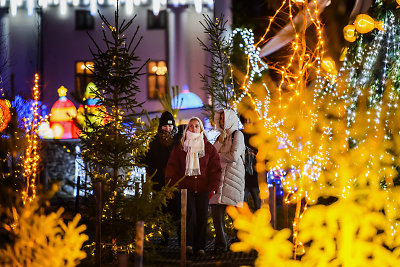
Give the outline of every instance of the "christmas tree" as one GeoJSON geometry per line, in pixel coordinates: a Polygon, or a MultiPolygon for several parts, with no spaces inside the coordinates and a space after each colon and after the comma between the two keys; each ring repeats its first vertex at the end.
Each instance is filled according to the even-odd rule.
{"type": "Polygon", "coordinates": [[[93,73],[93,80],[98,89],[92,91],[94,98],[99,99],[97,105],[103,107],[95,113],[85,110],[85,125],[82,129],[81,139],[82,145],[82,158],[87,164],[87,172],[93,182],[100,182],[103,186],[102,239],[102,246],[115,256],[117,252],[131,252],[134,247],[135,227],[136,221],[143,220],[153,232],[157,232],[167,218],[159,216],[158,212],[162,204],[165,204],[168,189],[164,189],[160,193],[154,194],[151,179],[135,181],[132,175],[135,166],[140,166],[139,159],[145,152],[149,141],[154,133],[155,125],[146,125],[141,122],[139,110],[142,104],[136,101],[136,93],[140,90],[137,83],[147,62],[141,62],[135,51],[143,38],[138,36],[139,26],[135,29],[132,37],[128,40],[127,33],[134,21],[135,17],[127,21],[120,22],[118,5],[112,25],[103,15],[99,14],[103,24],[104,45],[99,43],[91,37],[94,46],[90,48],[93,58],[94,65],[91,69],[93,73]],[[134,191],[134,196],[126,196],[127,190],[134,191]]]}
{"type": "Polygon", "coordinates": [[[234,87],[230,57],[232,48],[232,44],[226,30],[227,22],[222,14],[220,18],[216,18],[215,22],[208,16],[204,16],[204,22],[200,22],[204,30],[208,37],[207,44],[202,41],[198,38],[201,46],[211,57],[211,63],[207,66],[207,72],[200,75],[203,85],[203,90],[207,92],[211,100],[210,104],[204,105],[203,109],[208,113],[211,121],[213,121],[215,111],[222,108],[227,108],[231,107],[236,95],[234,87]]]}

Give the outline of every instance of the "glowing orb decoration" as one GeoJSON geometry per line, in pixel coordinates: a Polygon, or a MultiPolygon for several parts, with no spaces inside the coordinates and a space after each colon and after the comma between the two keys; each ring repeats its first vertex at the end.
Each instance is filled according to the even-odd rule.
{"type": "Polygon", "coordinates": [[[66,98],[67,89],[63,86],[58,89],[59,96],[59,100],[56,101],[52,107],[51,112],[50,122],[50,126],[53,131],[55,139],[69,139],[78,138],[78,134],[79,130],[73,122],[73,118],[77,117],[77,111],[73,103],[66,98]],[[61,127],[62,131],[58,128],[61,127]]]}
{"type": "Polygon", "coordinates": [[[321,65],[322,69],[332,75],[337,75],[337,73],[338,73],[336,68],[335,61],[330,57],[326,57],[328,58],[324,58],[321,65]]]}
{"type": "Polygon", "coordinates": [[[61,124],[57,123],[54,123],[51,128],[52,128],[54,137],[56,139],[61,139],[63,137],[64,133],[64,128],[61,124]]]}
{"type": "Polygon", "coordinates": [[[171,101],[171,104],[174,109],[177,108],[183,109],[196,108],[203,107],[203,104],[200,98],[195,94],[189,91],[189,87],[185,84],[182,88],[182,92],[171,101]],[[176,103],[181,103],[181,105],[176,107],[176,103]]]}
{"type": "Polygon", "coordinates": [[[6,128],[8,123],[11,119],[11,114],[8,106],[5,100],[1,100],[0,98],[0,132],[1,132],[6,128]]]}
{"type": "Polygon", "coordinates": [[[346,41],[353,42],[357,39],[356,33],[355,29],[356,29],[354,25],[346,25],[343,30],[344,38],[346,41]]]}
{"type": "Polygon", "coordinates": [[[50,126],[48,122],[42,122],[38,127],[38,136],[44,139],[54,139],[54,132],[50,127],[50,126]]]}
{"type": "Polygon", "coordinates": [[[381,21],[375,21],[373,18],[366,14],[361,14],[357,16],[354,23],[356,30],[360,33],[364,34],[369,32],[376,28],[380,31],[384,30],[383,27],[384,23],[381,21]]]}

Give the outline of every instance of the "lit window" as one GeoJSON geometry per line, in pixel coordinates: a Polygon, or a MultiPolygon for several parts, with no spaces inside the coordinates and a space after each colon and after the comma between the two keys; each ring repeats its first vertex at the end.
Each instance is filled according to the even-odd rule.
{"type": "Polygon", "coordinates": [[[159,93],[165,93],[166,91],[166,78],[165,76],[167,72],[167,66],[165,61],[149,61],[147,70],[148,76],[148,98],[151,99],[157,99],[159,93]]]}
{"type": "Polygon", "coordinates": [[[91,61],[80,61],[75,63],[75,70],[76,90],[77,96],[82,99],[86,89],[87,85],[91,82],[93,82],[93,75],[91,70],[93,70],[94,63],[91,61]]]}

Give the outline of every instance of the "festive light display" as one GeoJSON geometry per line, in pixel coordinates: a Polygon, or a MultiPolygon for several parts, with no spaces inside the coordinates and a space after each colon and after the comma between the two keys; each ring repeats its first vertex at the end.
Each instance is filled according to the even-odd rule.
{"type": "Polygon", "coordinates": [[[24,161],[23,168],[23,175],[26,180],[26,187],[22,194],[23,203],[26,204],[27,201],[29,203],[36,198],[36,181],[39,172],[38,168],[39,166],[40,156],[38,152],[38,125],[40,124],[41,120],[38,113],[39,85],[38,87],[39,75],[35,73],[35,77],[33,91],[33,98],[34,102],[32,107],[33,113],[33,117],[30,121],[29,117],[25,119],[26,138],[28,142],[28,147],[26,148],[24,161]]]}
{"type": "Polygon", "coordinates": [[[182,92],[177,95],[171,100],[171,104],[172,108],[177,109],[181,109],[196,108],[203,107],[203,104],[201,99],[195,94],[189,91],[189,87],[185,84],[182,89],[182,92]]]}
{"type": "Polygon", "coordinates": [[[233,104],[234,109],[236,110],[239,102],[246,96],[249,96],[254,106],[261,117],[266,118],[268,113],[268,104],[270,95],[268,89],[264,83],[264,87],[268,92],[264,99],[261,100],[255,99],[249,90],[253,83],[253,81],[256,76],[260,77],[264,71],[268,69],[268,65],[264,62],[263,62],[259,56],[260,48],[256,47],[254,43],[254,35],[252,30],[246,29],[235,29],[233,32],[232,38],[237,34],[239,34],[244,42],[244,44],[239,44],[240,47],[244,49],[244,54],[248,57],[247,72],[243,80],[242,87],[243,92],[233,104]],[[266,107],[262,111],[260,107],[266,107]]]}
{"type": "Polygon", "coordinates": [[[361,14],[357,16],[354,22],[355,28],[358,32],[363,34],[371,31],[375,28],[376,28],[381,31],[383,30],[383,22],[381,21],[376,21],[371,17],[369,15],[363,14],[361,14]]]}
{"type": "MultiPolygon", "coordinates": [[[[310,49],[309,40],[306,36],[306,26],[299,31],[293,26],[295,35],[290,47],[292,52],[287,63],[280,65],[271,63],[267,66],[258,56],[257,51],[259,51],[258,45],[263,43],[269,32],[275,17],[284,13],[289,15],[289,20],[292,21],[295,11],[292,3],[300,4],[292,1],[283,1],[281,6],[270,20],[264,35],[257,44],[250,43],[245,51],[248,57],[247,73],[242,82],[242,88],[244,92],[237,101],[241,101],[245,94],[249,97],[254,108],[258,129],[253,132],[268,133],[268,141],[277,144],[285,144],[279,152],[272,150],[280,156],[277,160],[270,160],[266,167],[263,163],[267,156],[266,152],[258,153],[257,158],[257,171],[261,172],[266,169],[286,170],[286,175],[282,181],[283,189],[289,193],[286,201],[296,203],[296,212],[293,227],[294,255],[303,253],[302,243],[297,239],[297,228],[302,212],[301,200],[311,195],[310,193],[325,161],[325,154],[322,146],[314,146],[313,137],[310,133],[315,129],[317,121],[315,114],[319,107],[316,102],[318,93],[308,93],[307,86],[311,72],[316,74],[315,92],[321,87],[323,77],[330,77],[335,74],[334,63],[327,58],[325,65],[325,75],[321,66],[321,60],[324,56],[322,32],[322,24],[318,17],[319,13],[317,1],[312,1],[313,9],[310,8],[307,2],[301,3],[300,10],[297,14],[302,14],[304,23],[307,24],[307,20],[311,20],[311,24],[317,33],[316,40],[313,50],[310,49]],[[275,71],[281,75],[281,81],[273,96],[265,84],[257,89],[253,83],[254,75],[259,72],[261,65],[263,70],[268,68],[275,71]],[[287,116],[292,112],[297,115],[293,117],[287,116]],[[274,109],[270,106],[273,101],[274,109]],[[258,96],[266,96],[264,99],[258,96]],[[265,93],[260,93],[261,89],[265,93]],[[305,122],[301,126],[300,122],[305,122]]],[[[323,141],[327,137],[322,137],[323,141]]]]}
{"type": "Polygon", "coordinates": [[[77,111],[73,103],[66,98],[67,90],[65,87],[61,86],[58,90],[59,95],[59,99],[53,105],[51,111],[50,122],[50,126],[53,131],[54,137],[56,139],[65,139],[78,138],[78,129],[72,120],[77,116],[77,111]]]}
{"type": "Polygon", "coordinates": [[[8,123],[11,119],[10,109],[9,108],[5,100],[1,100],[0,98],[0,132],[1,132],[6,128],[8,123]]]}
{"type": "Polygon", "coordinates": [[[324,70],[331,75],[336,76],[338,73],[335,62],[331,57],[327,57],[322,60],[321,66],[323,70],[324,70]]]}
{"type": "MultiPolygon", "coordinates": [[[[320,74],[310,81],[305,74],[299,78],[302,68],[299,51],[290,72],[283,71],[282,76],[289,76],[282,85],[282,97],[272,90],[268,116],[264,119],[257,109],[243,109],[242,113],[253,119],[254,125],[248,130],[256,135],[249,141],[260,150],[257,155],[257,171],[272,170],[271,175],[280,177],[284,189],[288,194],[285,201],[297,204],[293,227],[293,244],[279,243],[278,236],[290,236],[284,231],[274,232],[270,225],[260,226],[268,220],[266,211],[262,209],[253,215],[246,209],[229,208],[229,213],[235,220],[234,225],[239,231],[240,242],[230,248],[235,251],[258,250],[259,256],[255,265],[264,266],[350,266],[375,265],[396,266],[400,264],[399,251],[400,247],[398,225],[400,202],[398,197],[399,189],[393,186],[393,178],[398,176],[394,166],[398,166],[400,128],[398,123],[400,114],[397,110],[399,99],[400,66],[398,48],[400,32],[397,26],[399,20],[393,10],[383,10],[382,1],[378,0],[373,5],[381,14],[383,25],[393,25],[389,28],[378,32],[367,42],[362,35],[345,54],[343,66],[336,76],[329,71],[329,67],[317,59],[313,61],[317,66],[308,70],[320,74]],[[308,202],[315,205],[320,197],[325,198],[332,197],[331,204],[307,206],[308,202]],[[295,251],[293,259],[300,253],[305,253],[299,262],[290,261],[287,251],[295,251]],[[268,254],[268,250],[273,250],[277,243],[285,253],[268,254]],[[301,251],[301,241],[309,243],[307,250],[301,251]],[[298,202],[304,198],[307,203],[302,210],[298,202]],[[296,78],[304,85],[296,89],[296,78]],[[256,229],[263,227],[263,235],[256,229]],[[331,74],[325,76],[322,70],[331,74]],[[314,86],[306,88],[306,83],[314,86]]],[[[319,59],[323,58],[323,41],[319,52],[309,53],[314,56],[320,54],[319,59]]],[[[292,49],[302,51],[303,47],[294,45],[292,49]]]]}
{"type": "Polygon", "coordinates": [[[382,31],[385,24],[381,21],[375,21],[373,18],[366,14],[361,14],[356,17],[356,18],[354,22],[354,25],[348,25],[344,27],[343,31],[345,40],[350,42],[354,42],[357,38],[357,36],[356,31],[362,34],[368,33],[369,32],[376,28],[380,31],[382,31]]]}
{"type": "Polygon", "coordinates": [[[84,232],[87,227],[80,222],[81,214],[76,214],[74,218],[65,222],[63,214],[64,209],[60,208],[57,212],[45,213],[45,212],[38,198],[21,209],[13,207],[6,214],[8,215],[7,222],[2,225],[2,231],[6,231],[14,237],[14,242],[5,242],[0,249],[0,257],[3,266],[77,266],[82,259],[86,258],[86,253],[82,249],[83,244],[88,240],[88,236],[84,232]]]}
{"type": "MultiPolygon", "coordinates": [[[[102,0],[87,0],[83,1],[73,0],[41,0],[37,1],[27,0],[13,0],[5,1],[0,1],[0,7],[4,7],[9,6],[11,15],[16,16],[19,8],[27,7],[26,8],[28,16],[32,16],[36,8],[47,8],[50,6],[59,6],[60,15],[66,16],[67,14],[68,6],[79,7],[84,6],[88,7],[92,15],[96,15],[98,7],[105,5],[114,6],[117,4],[117,0],[106,1],[102,0]]],[[[154,15],[158,15],[161,10],[165,10],[167,7],[167,1],[157,0],[146,1],[135,0],[119,1],[125,5],[126,12],[129,16],[133,14],[135,7],[141,6],[143,5],[152,7],[154,15]]],[[[213,7],[213,0],[173,0],[172,5],[176,7],[182,5],[191,5],[197,13],[201,13],[203,10],[203,6],[207,6],[209,8],[213,7]]]]}
{"type": "Polygon", "coordinates": [[[77,119],[80,125],[89,131],[94,126],[99,125],[103,125],[107,120],[106,109],[100,103],[100,99],[96,97],[99,96],[98,89],[94,83],[90,82],[87,86],[83,99],[84,103],[78,107],[77,114],[77,119]]]}
{"type": "Polygon", "coordinates": [[[357,39],[356,30],[354,25],[346,25],[343,30],[344,38],[346,41],[353,42],[357,39]]]}

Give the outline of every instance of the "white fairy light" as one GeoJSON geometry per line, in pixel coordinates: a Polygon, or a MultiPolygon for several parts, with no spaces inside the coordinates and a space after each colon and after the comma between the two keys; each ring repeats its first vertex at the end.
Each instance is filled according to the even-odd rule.
{"type": "Polygon", "coordinates": [[[35,3],[34,5],[34,0],[27,0],[27,12],[28,16],[32,16],[33,15],[34,7],[35,3]]]}
{"type": "Polygon", "coordinates": [[[10,0],[10,11],[12,16],[16,16],[17,14],[17,10],[18,4],[17,0],[10,0]]]}
{"type": "Polygon", "coordinates": [[[60,0],[60,4],[59,6],[60,10],[60,14],[64,16],[65,14],[66,16],[67,10],[67,0],[60,0]]]}
{"type": "Polygon", "coordinates": [[[90,13],[93,17],[96,13],[97,11],[98,6],[97,8],[97,1],[95,0],[90,0],[90,13]]]}
{"type": "Polygon", "coordinates": [[[134,1],[132,0],[126,0],[126,5],[125,7],[127,16],[128,15],[132,15],[134,10],[134,1]]]}
{"type": "Polygon", "coordinates": [[[200,0],[194,0],[194,4],[195,10],[197,13],[201,13],[202,11],[202,2],[204,1],[200,0]]]}
{"type": "Polygon", "coordinates": [[[153,13],[156,17],[158,15],[160,11],[160,7],[161,5],[160,0],[153,0],[152,3],[152,7],[153,13]]]}
{"type": "MultiPolygon", "coordinates": [[[[49,5],[59,7],[60,13],[63,16],[67,15],[68,5],[76,7],[84,6],[89,7],[91,15],[95,15],[97,12],[98,5],[102,5],[106,4],[110,6],[116,6],[118,2],[115,0],[37,0],[39,1],[31,0],[8,0],[0,0],[0,7],[6,7],[9,2],[10,13],[12,16],[16,16],[19,8],[26,7],[28,16],[32,16],[35,9],[37,7],[47,8],[49,5]]],[[[209,9],[213,9],[214,2],[211,0],[192,0],[188,1],[182,0],[171,0],[173,6],[176,7],[180,5],[189,5],[194,7],[196,12],[199,13],[203,12],[203,5],[207,5],[209,9]]],[[[133,14],[134,10],[133,6],[148,5],[148,0],[120,0],[119,3],[121,6],[125,6],[126,12],[129,15],[133,14]]],[[[150,0],[154,15],[158,15],[161,9],[167,8],[168,0],[150,0]]]]}

